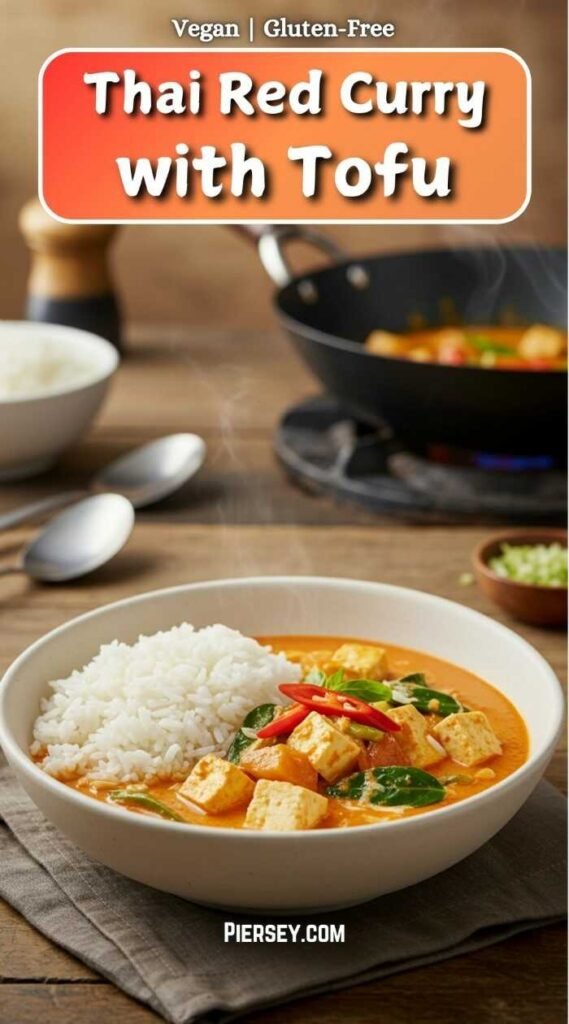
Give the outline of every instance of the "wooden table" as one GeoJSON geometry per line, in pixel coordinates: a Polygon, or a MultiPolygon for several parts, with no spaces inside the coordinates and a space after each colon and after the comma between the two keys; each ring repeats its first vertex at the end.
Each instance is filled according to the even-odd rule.
{"type": "MultiPolygon", "coordinates": [[[[0,596],[0,669],[36,637],[76,614],[135,592],[204,578],[274,572],[356,576],[426,589],[502,618],[474,587],[460,586],[459,575],[469,568],[469,552],[485,531],[477,527],[411,527],[305,493],[286,480],[271,451],[271,433],[283,408],[315,389],[278,335],[204,332],[166,329],[138,332],[104,412],[95,430],[48,477],[0,489],[0,510],[87,479],[91,471],[130,446],[170,431],[194,430],[207,439],[210,457],[199,479],[165,504],[142,514],[128,547],[111,565],[84,581],[55,588],[39,588],[16,576],[3,579],[0,596]]],[[[303,1000],[285,1008],[251,1014],[249,1024],[364,1022],[460,1024],[537,1024],[558,1024],[564,1008],[565,929],[552,927],[529,933],[480,952],[324,997],[303,1000]]],[[[117,1019],[123,1024],[141,1024],[159,1019],[39,935],[13,909],[0,907],[0,1024],[68,1024],[98,1024],[117,1019]]],[[[565,668],[565,639],[562,634],[514,626],[542,652],[561,677],[565,668]]],[[[0,536],[0,559],[18,547],[31,531],[22,529],[0,536]]],[[[565,750],[558,750],[547,776],[560,787],[565,779],[565,750]]]]}

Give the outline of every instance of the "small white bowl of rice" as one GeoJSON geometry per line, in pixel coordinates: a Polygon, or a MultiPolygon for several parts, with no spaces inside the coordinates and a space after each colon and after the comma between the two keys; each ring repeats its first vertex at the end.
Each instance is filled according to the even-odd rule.
{"type": "Polygon", "coordinates": [[[111,379],[118,365],[118,353],[107,340],[90,333],[67,326],[20,321],[0,321],[0,434],[2,441],[0,448],[0,481],[20,479],[40,473],[49,468],[63,451],[80,438],[92,422],[103,402],[111,379]]]}

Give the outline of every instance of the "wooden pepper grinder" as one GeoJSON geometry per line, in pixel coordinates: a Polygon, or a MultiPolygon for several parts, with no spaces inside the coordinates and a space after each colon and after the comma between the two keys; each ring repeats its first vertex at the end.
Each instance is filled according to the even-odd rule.
{"type": "Polygon", "coordinates": [[[107,259],[109,244],[116,230],[112,225],[87,225],[62,223],[49,216],[35,198],[25,204],[20,213],[20,227],[31,253],[31,266],[26,307],[27,320],[56,323],[84,329],[106,338],[121,352],[121,335],[120,314],[109,271],[107,259]]]}

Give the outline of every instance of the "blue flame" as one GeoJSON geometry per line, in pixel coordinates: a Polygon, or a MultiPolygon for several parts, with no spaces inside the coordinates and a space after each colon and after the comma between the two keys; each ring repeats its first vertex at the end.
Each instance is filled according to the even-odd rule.
{"type": "Polygon", "coordinates": [[[473,453],[473,464],[482,469],[495,471],[516,472],[541,471],[552,469],[555,465],[555,459],[551,456],[544,455],[526,456],[516,456],[487,453],[473,453]]]}

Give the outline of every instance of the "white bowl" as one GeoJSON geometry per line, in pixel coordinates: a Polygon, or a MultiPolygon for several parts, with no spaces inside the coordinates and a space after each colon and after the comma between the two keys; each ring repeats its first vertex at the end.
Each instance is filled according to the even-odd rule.
{"type": "Polygon", "coordinates": [[[93,858],[136,880],[194,901],[220,907],[279,912],[303,912],[343,908],[419,882],[463,859],[492,837],[518,810],[538,782],[552,754],[561,725],[563,704],[559,683],[544,659],[515,633],[474,611],[428,594],[387,585],[332,578],[270,577],[199,583],[156,592],[118,602],[82,616],[48,634],[25,651],[6,673],[0,693],[0,740],[10,762],[30,797],[52,822],[93,858]],[[369,826],[298,833],[255,832],[179,824],[143,816],[86,797],[45,774],[28,757],[33,723],[49,680],[66,674],[92,657],[101,644],[117,637],[131,643],[141,634],[167,628],[186,619],[198,627],[220,621],[251,635],[298,633],[347,635],[380,640],[431,652],[476,672],[507,695],[525,719],[530,737],[529,760],[508,778],[465,801],[412,817],[369,826]]]}
{"type": "Polygon", "coordinates": [[[56,341],[60,346],[71,353],[83,353],[91,366],[90,374],[83,383],[35,397],[0,398],[0,481],[20,479],[42,472],[53,464],[62,451],[78,439],[90,425],[101,405],[119,360],[115,348],[106,340],[96,335],[67,326],[21,321],[0,321],[0,337],[14,337],[24,346],[29,338],[39,337],[56,341]]]}

